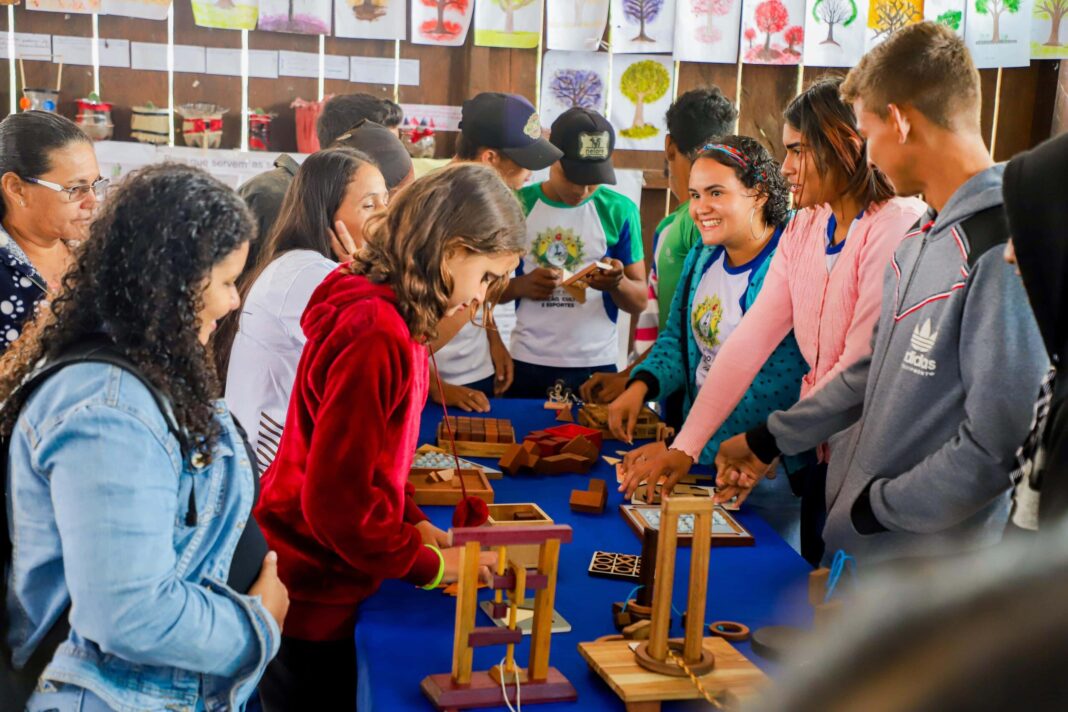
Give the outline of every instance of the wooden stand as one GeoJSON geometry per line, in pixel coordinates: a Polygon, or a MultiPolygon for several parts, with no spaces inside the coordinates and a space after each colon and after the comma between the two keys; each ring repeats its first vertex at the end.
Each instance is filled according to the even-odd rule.
{"type": "Polygon", "coordinates": [[[657,544],[655,577],[648,640],[640,642],[632,651],[632,641],[608,640],[579,644],[580,652],[590,665],[623,700],[628,710],[650,712],[658,711],[662,700],[696,699],[713,696],[722,702],[725,693],[748,697],[765,675],[722,639],[703,637],[708,571],[710,556],[713,504],[709,498],[670,496],[661,505],[661,525],[657,544]],[[690,574],[683,640],[668,640],[678,540],[677,529],[679,516],[694,515],[694,532],[690,574]]]}
{"type": "Polygon", "coordinates": [[[568,680],[556,669],[548,665],[560,544],[571,542],[572,530],[567,525],[498,527],[455,528],[451,532],[451,545],[463,545],[460,557],[452,672],[427,676],[420,685],[423,691],[438,710],[456,710],[503,705],[507,701],[515,704],[517,675],[521,689],[521,699],[524,704],[576,700],[577,692],[568,680]],[[491,586],[495,591],[495,606],[508,607],[509,628],[475,628],[480,551],[483,546],[495,547],[498,553],[498,567],[491,586]],[[522,634],[515,626],[517,608],[524,603],[526,589],[535,590],[530,656],[526,669],[517,667],[514,660],[514,647],[522,638],[522,634]],[[504,664],[487,671],[473,672],[473,649],[478,646],[507,645],[504,664]],[[539,546],[538,567],[529,570],[507,557],[508,546],[532,544],[539,546]],[[502,592],[507,592],[507,605],[502,599],[502,592]],[[502,692],[502,677],[506,692],[502,692]]]}

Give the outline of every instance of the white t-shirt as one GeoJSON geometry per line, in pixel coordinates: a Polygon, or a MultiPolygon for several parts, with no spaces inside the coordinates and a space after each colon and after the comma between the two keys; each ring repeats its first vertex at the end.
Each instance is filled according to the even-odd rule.
{"type": "Polygon", "coordinates": [[[732,269],[727,263],[725,250],[719,249],[699,282],[691,305],[690,326],[701,354],[701,358],[695,375],[697,387],[701,387],[720,348],[736,327],[744,315],[744,300],[750,281],[752,264],[732,269]]]}
{"type": "Polygon", "coordinates": [[[235,415],[249,433],[256,450],[261,474],[273,460],[279,445],[298,364],[306,339],[300,325],[300,320],[314,290],[337,267],[337,263],[312,250],[294,250],[285,253],[270,263],[253,285],[243,305],[229,363],[225,399],[235,415]]]}
{"type": "MultiPolygon", "coordinates": [[[[495,374],[486,330],[474,323],[467,323],[461,329],[449,342],[434,354],[442,381],[454,385],[467,385],[487,378],[495,374]]],[[[477,317],[477,321],[481,323],[481,317],[477,317]]]]}

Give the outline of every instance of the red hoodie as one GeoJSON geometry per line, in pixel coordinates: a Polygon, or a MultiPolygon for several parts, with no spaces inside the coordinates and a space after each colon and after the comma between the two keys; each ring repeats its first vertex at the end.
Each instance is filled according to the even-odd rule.
{"type": "Polygon", "coordinates": [[[396,307],[396,297],[391,289],[338,269],[328,276],[311,297],[301,321],[307,340],[299,363],[282,439],[276,458],[263,476],[262,493],[254,513],[271,548],[279,553],[279,576],[288,588],[291,604],[285,623],[285,635],[308,640],[334,640],[352,635],[358,603],[374,592],[385,578],[401,578],[422,586],[438,575],[439,556],[424,546],[414,524],[426,518],[412,500],[407,480],[418,438],[420,418],[428,393],[427,347],[415,342],[396,307]]]}

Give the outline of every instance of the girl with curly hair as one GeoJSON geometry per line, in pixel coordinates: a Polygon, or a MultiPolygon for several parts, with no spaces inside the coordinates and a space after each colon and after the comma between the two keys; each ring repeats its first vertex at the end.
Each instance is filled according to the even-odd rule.
{"type": "MultiPolygon", "coordinates": [[[[894,250],[926,208],[915,198],[896,198],[888,178],[868,163],[865,140],[858,131],[855,113],[838,95],[842,78],[825,78],[814,83],[787,106],[782,136],[787,153],[781,169],[799,210],[785,232],[759,298],[717,357],[671,450],[641,448],[630,453],[623,462],[628,474],[622,488],[630,495],[644,479],[666,479],[669,490],[700,457],[712,434],[722,427],[769,356],[791,329],[809,368],[800,385],[803,399],[871,350],[871,334],[880,311],[884,271],[894,250]]],[[[815,566],[822,557],[823,483],[826,477],[826,446],[819,451],[819,461],[789,476],[802,498],[801,554],[815,566]]],[[[745,498],[748,493],[728,486],[720,496],[745,498]]],[[[741,430],[720,446],[720,455],[725,457],[741,430]]]]}
{"type": "Polygon", "coordinates": [[[7,640],[16,668],[26,664],[43,640],[69,621],[69,632],[48,663],[27,709],[69,710],[242,708],[278,647],[288,597],[251,515],[257,480],[237,426],[218,397],[218,384],[206,343],[217,321],[239,305],[234,283],[245,262],[254,227],[247,209],[232,191],[200,169],[164,163],[130,175],[105,203],[63,284],[62,292],[0,361],[0,427],[9,440],[7,493],[14,547],[9,580],[7,640]],[[25,397],[19,386],[44,365],[85,347],[90,342],[130,367],[92,358],[63,366],[25,397]]]}
{"type": "Polygon", "coordinates": [[[406,482],[417,444],[420,416],[428,396],[428,344],[435,340],[441,320],[472,308],[491,309],[521,255],[525,226],[519,203],[491,168],[465,163],[452,165],[416,181],[365,225],[366,242],[351,262],[333,271],[313,293],[300,323],[307,339],[298,367],[279,450],[263,479],[263,496],[254,512],[272,548],[280,553],[279,571],[293,598],[281,651],[264,678],[260,693],[266,710],[353,709],[355,702],[355,653],[353,631],[360,602],[375,592],[384,579],[401,579],[428,589],[456,578],[460,551],[445,547],[441,537],[424,537],[416,525],[424,519],[406,482]]]}
{"type": "MultiPolygon", "coordinates": [[[[789,192],[776,162],[756,140],[742,136],[729,136],[699,147],[689,176],[689,211],[702,240],[686,257],[665,323],[646,359],[633,369],[627,388],[608,408],[609,421],[615,436],[630,441],[636,417],[646,401],[680,395],[684,418],[690,410],[712,366],[764,286],[772,260],[789,219],[789,192]]],[[[779,341],[732,412],[714,434],[697,459],[703,464],[712,464],[720,442],[738,432],[762,423],[772,411],[792,405],[798,398],[801,379],[806,368],[794,337],[788,333],[779,341]]],[[[771,524],[785,536],[797,533],[799,510],[790,492],[776,491],[756,503],[771,524]]]]}

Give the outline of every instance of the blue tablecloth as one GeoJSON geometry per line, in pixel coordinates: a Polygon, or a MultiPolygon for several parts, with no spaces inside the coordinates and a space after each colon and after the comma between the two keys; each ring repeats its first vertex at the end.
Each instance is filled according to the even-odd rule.
{"type": "MultiPolygon", "coordinates": [[[[570,633],[553,635],[550,664],[559,669],[578,690],[579,702],[536,706],[538,710],[622,709],[622,702],[590,669],[577,650],[578,643],[616,632],[612,625],[611,603],[623,600],[633,587],[629,582],[591,577],[587,571],[594,550],[640,554],[640,540],[617,511],[623,496],[616,491],[614,470],[601,460],[590,476],[602,478],[609,483],[609,500],[604,515],[573,513],[568,505],[571,490],[587,488],[588,476],[575,475],[551,476],[524,475],[492,481],[496,503],[536,501],[556,522],[573,526],[573,542],[562,546],[555,609],[573,626],[570,633]]],[[[359,709],[363,712],[432,709],[420,690],[420,682],[427,674],[450,672],[456,599],[439,592],[427,592],[398,581],[389,581],[361,607],[355,635],[358,665],[359,709]]],[[[734,620],[755,628],[772,624],[807,624],[811,618],[805,591],[809,566],[759,518],[742,510],[736,518],[756,537],[754,547],[712,548],[706,621],[734,620]]],[[[501,400],[493,401],[490,416],[512,420],[519,440],[529,431],[557,424],[539,401],[501,400]]],[[[689,548],[679,548],[674,604],[683,609],[689,573],[689,548]]],[[[433,443],[442,412],[440,406],[428,404],[422,419],[421,443],[433,443]]],[[[502,659],[504,647],[476,648],[474,670],[485,670],[502,659]]],[[[425,512],[438,526],[448,529],[452,507],[426,507],[425,512]]],[[[525,667],[529,652],[529,635],[517,649],[516,661],[525,667]]],[[[752,653],[748,642],[737,647],[758,665],[767,668],[768,663],[752,653]]],[[[607,440],[601,454],[612,455],[625,444],[607,440]]],[[[492,625],[487,616],[479,609],[476,625],[492,625]]],[[[671,634],[681,636],[681,628],[676,616],[671,634]]],[[[484,589],[479,600],[490,598],[492,593],[484,589]]],[[[682,709],[677,702],[667,709],[682,709]]]]}

